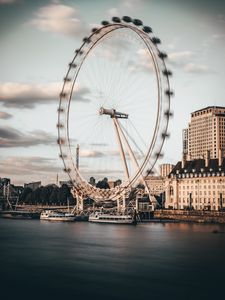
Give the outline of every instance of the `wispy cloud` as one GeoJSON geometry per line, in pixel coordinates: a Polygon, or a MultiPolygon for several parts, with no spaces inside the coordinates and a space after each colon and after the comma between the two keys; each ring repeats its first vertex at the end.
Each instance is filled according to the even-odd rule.
{"type": "Polygon", "coordinates": [[[18,0],[0,0],[0,5],[3,4],[10,4],[18,2],[18,0]]]}
{"type": "Polygon", "coordinates": [[[71,36],[75,36],[84,37],[84,33],[88,29],[84,22],[80,20],[80,18],[78,10],[71,6],[58,3],[53,3],[42,7],[34,14],[34,18],[28,23],[31,25],[42,31],[51,32],[68,35],[71,36]]]}
{"type": "Polygon", "coordinates": [[[177,66],[182,66],[189,62],[193,59],[194,55],[195,54],[191,51],[181,51],[179,52],[173,52],[169,54],[168,53],[169,62],[174,65],[177,66]]]}
{"type": "Polygon", "coordinates": [[[116,16],[121,17],[124,15],[130,15],[137,14],[138,9],[141,8],[145,1],[146,2],[148,1],[146,0],[120,0],[118,5],[116,6],[118,7],[110,7],[112,8],[108,9],[107,14],[111,17],[116,16]]]}
{"type": "Polygon", "coordinates": [[[13,117],[12,115],[6,112],[0,111],[0,119],[9,119],[13,117]]]}
{"type": "Polygon", "coordinates": [[[88,150],[81,150],[80,152],[80,156],[82,157],[91,158],[100,157],[104,156],[104,153],[100,152],[102,151],[88,150]]]}
{"type": "Polygon", "coordinates": [[[56,136],[54,136],[42,130],[37,130],[27,133],[23,133],[20,131],[14,128],[10,127],[0,127],[0,148],[8,148],[23,147],[27,147],[39,145],[56,145],[56,136]]]}
{"type": "MultiPolygon", "coordinates": [[[[11,178],[11,181],[15,184],[22,184],[26,182],[38,181],[42,180],[42,184],[46,184],[50,182],[55,183],[56,181],[56,174],[62,174],[65,180],[64,174],[60,173],[62,171],[58,160],[49,158],[34,156],[26,157],[12,156],[0,160],[1,176],[11,178]]],[[[62,179],[62,176],[59,178],[62,179]]]]}
{"type": "Polygon", "coordinates": [[[189,63],[185,65],[183,69],[184,69],[184,71],[188,73],[205,74],[212,73],[212,70],[208,67],[204,65],[202,65],[191,63],[189,63]]]}
{"type": "Polygon", "coordinates": [[[173,66],[179,68],[185,72],[187,73],[198,74],[206,74],[214,72],[208,66],[200,64],[196,62],[196,55],[194,52],[190,51],[180,51],[182,52],[177,52],[171,53],[168,55],[169,61],[167,62],[173,66]]]}
{"type": "MultiPolygon", "coordinates": [[[[55,82],[47,84],[34,84],[22,83],[8,82],[0,84],[0,101],[5,107],[22,108],[34,108],[38,104],[57,103],[59,99],[59,94],[62,87],[62,83],[55,82]]],[[[86,87],[75,87],[76,95],[76,101],[89,102],[89,101],[86,97],[88,90],[86,87]]]]}

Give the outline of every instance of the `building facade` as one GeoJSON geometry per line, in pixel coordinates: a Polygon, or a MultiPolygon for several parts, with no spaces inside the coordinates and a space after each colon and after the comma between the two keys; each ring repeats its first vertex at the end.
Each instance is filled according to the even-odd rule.
{"type": "Polygon", "coordinates": [[[29,188],[33,190],[34,192],[37,188],[41,187],[41,181],[36,181],[38,182],[24,183],[24,188],[29,188]]]}
{"type": "Polygon", "coordinates": [[[150,191],[150,194],[153,195],[158,196],[164,192],[165,188],[165,177],[159,176],[147,176],[145,179],[147,185],[150,191]]]}
{"type": "Polygon", "coordinates": [[[225,209],[225,159],[221,157],[218,159],[200,159],[183,162],[178,162],[166,180],[165,199],[165,208],[176,209],[184,209],[207,210],[217,210],[225,209]]]}
{"type": "MultiPolygon", "coordinates": [[[[222,149],[223,156],[224,158],[225,140],[225,107],[214,106],[210,106],[203,109],[196,111],[191,114],[191,120],[188,127],[188,131],[186,131],[186,136],[188,139],[188,158],[189,160],[205,158],[207,151],[208,151],[211,158],[218,158],[220,154],[219,153],[222,149]]],[[[186,141],[186,137],[183,141],[186,141]]]]}
{"type": "Polygon", "coordinates": [[[165,164],[161,164],[160,167],[160,175],[161,177],[165,177],[169,175],[169,174],[172,170],[174,166],[173,164],[168,164],[169,163],[165,164]]]}

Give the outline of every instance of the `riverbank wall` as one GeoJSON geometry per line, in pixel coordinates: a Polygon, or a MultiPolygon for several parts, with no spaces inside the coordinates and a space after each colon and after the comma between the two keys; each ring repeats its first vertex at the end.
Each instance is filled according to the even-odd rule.
{"type": "Polygon", "coordinates": [[[187,222],[208,223],[218,223],[225,224],[225,212],[215,211],[198,211],[178,210],[155,210],[154,213],[154,219],[165,220],[173,220],[187,222]]]}

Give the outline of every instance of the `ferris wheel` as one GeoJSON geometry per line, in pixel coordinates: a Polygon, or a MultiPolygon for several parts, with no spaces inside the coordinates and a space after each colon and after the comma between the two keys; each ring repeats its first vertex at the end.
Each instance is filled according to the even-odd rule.
{"type": "Polygon", "coordinates": [[[169,119],[172,114],[170,110],[170,99],[173,94],[170,88],[169,77],[173,74],[167,68],[165,62],[167,55],[159,49],[160,39],[154,36],[151,27],[143,25],[142,21],[125,16],[121,18],[113,17],[112,22],[102,21],[101,26],[92,29],[90,36],[84,38],[80,48],[76,50],[73,59],[69,64],[60,95],[60,99],[58,111],[58,142],[60,149],[60,156],[63,161],[64,168],[73,184],[75,191],[98,201],[109,199],[117,199],[123,195],[139,182],[145,183],[145,176],[151,173],[161,153],[164,141],[169,136],[167,132],[169,119]],[[121,184],[104,189],[97,187],[87,181],[94,176],[96,180],[106,177],[112,182],[119,178],[121,184]],[[79,162],[75,153],[79,146],[79,162]]]}

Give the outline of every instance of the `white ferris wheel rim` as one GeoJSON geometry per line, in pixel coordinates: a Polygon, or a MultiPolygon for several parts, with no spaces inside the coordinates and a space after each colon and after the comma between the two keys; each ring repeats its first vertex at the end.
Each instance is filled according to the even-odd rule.
{"type": "Polygon", "coordinates": [[[153,60],[155,72],[157,78],[158,98],[157,120],[155,124],[154,134],[152,138],[151,144],[139,169],[130,181],[131,182],[126,182],[119,187],[110,189],[107,196],[113,198],[124,192],[139,178],[146,166],[152,157],[152,163],[148,169],[148,173],[151,172],[157,160],[161,155],[161,151],[166,137],[168,137],[167,132],[170,114],[170,97],[173,95],[170,89],[169,78],[171,72],[167,70],[164,60],[167,56],[157,48],[157,43],[154,43],[154,37],[151,37],[137,26],[118,22],[111,24],[106,24],[94,31],[89,37],[84,39],[83,43],[76,53],[72,61],[69,65],[69,68],[64,80],[63,88],[60,94],[60,100],[58,112],[58,141],[60,148],[60,156],[63,161],[65,169],[74,185],[82,189],[84,193],[95,195],[100,193],[99,189],[93,187],[85,180],[76,166],[72,156],[69,134],[69,118],[70,106],[72,99],[74,87],[77,78],[84,62],[91,51],[100,43],[102,39],[110,33],[122,28],[125,28],[133,31],[141,38],[153,60]],[[66,94],[66,86],[71,80],[70,76],[73,69],[76,69],[70,89],[66,94]],[[154,152],[154,148],[157,138],[161,138],[161,142],[157,150],[154,152]],[[163,132],[159,132],[160,123],[164,117],[165,121],[165,124],[163,128],[163,132]],[[162,98],[166,96],[167,106],[165,110],[162,106],[162,98]],[[62,121],[62,114],[66,115],[64,125],[62,121]],[[164,78],[164,87],[161,85],[164,78]],[[65,103],[66,98],[66,105],[62,108],[65,103]]]}

